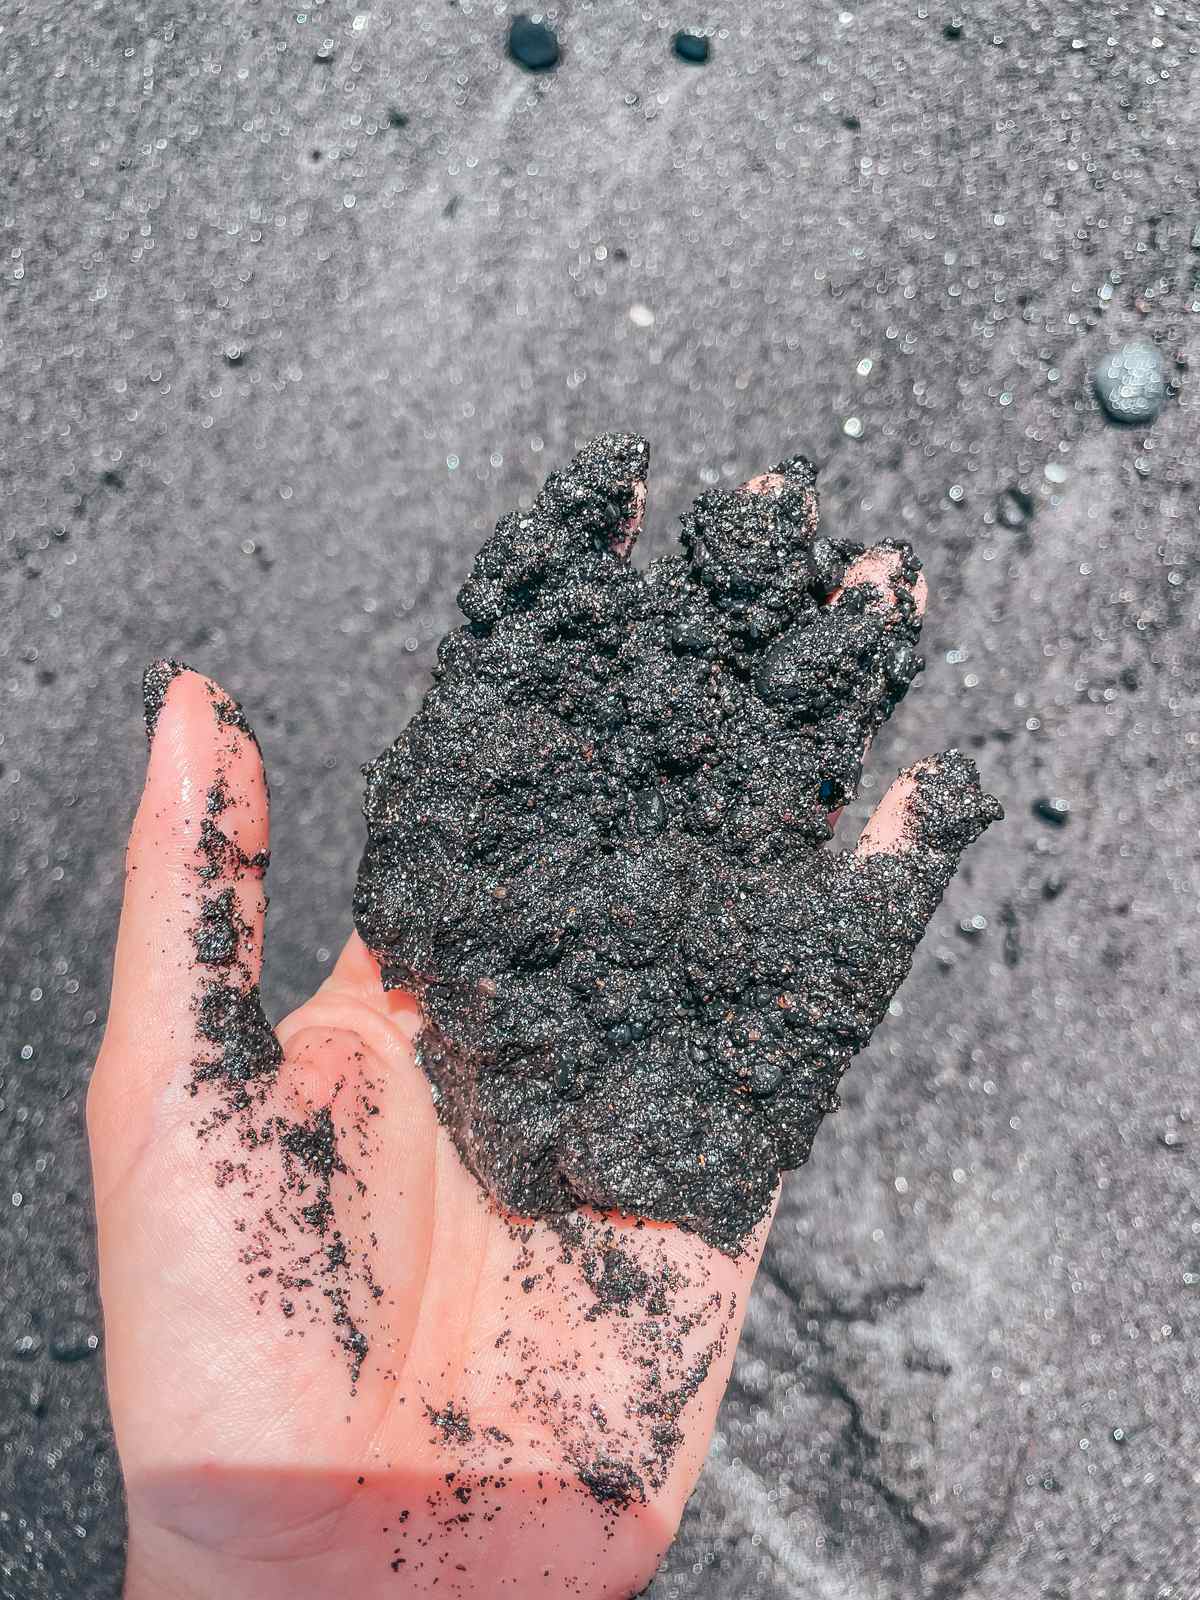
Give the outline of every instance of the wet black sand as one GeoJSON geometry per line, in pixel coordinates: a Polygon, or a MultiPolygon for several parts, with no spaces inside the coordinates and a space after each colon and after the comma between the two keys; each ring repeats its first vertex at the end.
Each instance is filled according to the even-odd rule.
{"type": "Polygon", "coordinates": [[[503,517],[476,557],[457,599],[466,619],[439,644],[436,671],[416,717],[368,768],[364,809],[369,834],[353,897],[356,928],[379,959],[385,986],[417,994],[426,1026],[416,1045],[441,1117],[465,1163],[499,1204],[523,1217],[556,1217],[584,1205],[681,1225],[735,1255],[772,1204],[781,1172],[803,1165],[847,1065],[883,1017],[961,852],[1002,812],[959,751],[930,761],[917,780],[903,858],[829,852],[830,816],[857,796],[863,753],[920,672],[919,560],[907,543],[887,542],[865,564],[863,547],[823,529],[813,464],[793,456],[736,488],[707,490],[683,516],[680,543],[643,570],[631,563],[652,471],[647,440],[610,431],[551,473],[528,510],[503,517]]]}
{"type": "Polygon", "coordinates": [[[719,19],[618,6],[559,17],[562,65],[533,77],[509,61],[492,7],[414,5],[355,31],[352,12],[251,28],[244,15],[13,8],[3,40],[15,87],[5,180],[4,595],[3,946],[0,1592],[24,1600],[118,1594],[121,1513],[101,1394],[81,1098],[102,1023],[126,820],[142,773],[139,673],[154,655],[180,655],[226,680],[247,705],[268,757],[275,805],[271,1014],[309,989],[347,929],[361,762],[418,704],[462,568],[500,514],[592,432],[628,425],[657,444],[648,556],[701,485],[731,484],[793,446],[818,460],[829,518],[863,542],[894,535],[918,543],[933,588],[923,676],[872,763],[876,786],[905,760],[955,742],[977,758],[1010,814],[949,893],[899,1004],[844,1085],[845,1104],[786,1193],[710,1463],[655,1595],[1062,1597],[1188,1595],[1194,1579],[1197,1236],[1194,1025],[1196,761],[1184,722],[1194,694],[1194,523],[1200,470],[1187,360],[1196,361],[1196,23],[1086,6],[865,14],[779,2],[737,23],[701,68],[673,58],[671,36],[719,19]],[[1158,342],[1176,392],[1148,431],[1106,422],[1087,375],[1107,349],[1136,338],[1158,342]]]}

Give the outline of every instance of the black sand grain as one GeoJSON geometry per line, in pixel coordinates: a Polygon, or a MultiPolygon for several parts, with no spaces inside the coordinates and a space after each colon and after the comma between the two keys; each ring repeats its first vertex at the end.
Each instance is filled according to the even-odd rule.
{"type": "Polygon", "coordinates": [[[146,669],[143,675],[143,704],[147,738],[152,741],[170,683],[187,667],[181,662],[164,658],[153,661],[146,669]]]}

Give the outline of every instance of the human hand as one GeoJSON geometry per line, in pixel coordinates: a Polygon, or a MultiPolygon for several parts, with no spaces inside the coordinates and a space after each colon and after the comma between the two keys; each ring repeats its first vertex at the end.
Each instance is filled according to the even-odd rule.
{"type": "MultiPolygon", "coordinates": [[[[647,1584],[675,1529],[704,1457],[769,1218],[733,1256],[676,1227],[582,1212],[556,1223],[525,1223],[499,1212],[464,1168],[436,1114],[412,1048],[421,1018],[410,995],[383,989],[377,965],[355,935],[318,992],[272,1033],[259,1007],[268,803],[260,752],[239,710],[217,686],[193,672],[160,668],[149,677],[153,733],[146,787],[133,829],[108,1028],[89,1096],[110,1399],[129,1503],[128,1600],[270,1600],[287,1597],[565,1594],[621,1600],[647,1584]]],[[[892,786],[858,845],[859,859],[929,864],[914,818],[922,768],[892,786]]],[[[892,569],[894,551],[862,556],[864,582],[892,569]]]]}

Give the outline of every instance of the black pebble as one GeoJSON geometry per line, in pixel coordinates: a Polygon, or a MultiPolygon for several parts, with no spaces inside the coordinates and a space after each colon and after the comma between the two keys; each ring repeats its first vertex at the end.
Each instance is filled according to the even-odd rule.
{"type": "Polygon", "coordinates": [[[507,45],[509,56],[520,65],[532,72],[552,71],[559,63],[561,54],[557,36],[546,23],[532,20],[528,15],[519,15],[512,18],[507,45]]]}
{"type": "Polygon", "coordinates": [[[1031,808],[1034,816],[1053,826],[1062,827],[1069,821],[1070,807],[1066,800],[1058,797],[1049,797],[1043,796],[1034,801],[1031,808]]]}
{"type": "Polygon", "coordinates": [[[637,801],[637,825],[639,833],[650,836],[660,833],[667,827],[667,807],[661,791],[653,789],[640,792],[637,801]]]}
{"type": "Polygon", "coordinates": [[[997,511],[999,521],[1006,527],[1013,529],[1019,529],[1027,525],[1034,513],[1035,503],[1031,496],[1016,487],[1009,487],[1001,497],[997,511]]]}
{"type": "Polygon", "coordinates": [[[710,41],[705,37],[680,30],[673,36],[672,47],[676,56],[680,59],[691,64],[704,64],[709,60],[711,50],[710,41]]]}
{"type": "Polygon", "coordinates": [[[712,647],[712,636],[697,623],[683,623],[672,631],[671,642],[674,648],[682,653],[701,656],[712,647]]]}
{"type": "Polygon", "coordinates": [[[92,1358],[96,1355],[99,1347],[99,1339],[96,1334],[84,1328],[71,1327],[64,1330],[50,1340],[49,1355],[53,1361],[61,1363],[72,1363],[92,1358]]]}
{"type": "Polygon", "coordinates": [[[770,1057],[758,1057],[752,1064],[750,1072],[750,1089],[754,1095],[762,1097],[770,1096],[778,1089],[783,1077],[782,1067],[778,1061],[770,1057]]]}
{"type": "Polygon", "coordinates": [[[811,544],[809,553],[814,571],[814,579],[816,587],[821,594],[827,594],[840,585],[844,576],[845,564],[834,548],[830,540],[823,537],[817,537],[811,544]]]}
{"type": "Polygon", "coordinates": [[[889,649],[884,660],[884,668],[890,683],[903,694],[918,670],[917,664],[918,660],[915,650],[908,641],[900,641],[889,649]]]}

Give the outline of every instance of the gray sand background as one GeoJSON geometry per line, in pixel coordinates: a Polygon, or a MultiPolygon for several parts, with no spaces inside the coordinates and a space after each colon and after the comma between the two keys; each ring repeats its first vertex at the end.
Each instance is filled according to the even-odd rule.
{"type": "Polygon", "coordinates": [[[1009,808],[951,889],[892,1016],[852,1072],[808,1168],[789,1181],[706,1472],[653,1594],[772,1600],[1193,1600],[1200,1592],[1200,1097],[1196,1085],[1196,543],[1200,474],[1193,364],[1200,358],[1200,13],[1181,5],[985,3],[562,4],[560,70],[534,78],[503,57],[506,9],[480,0],[172,5],[11,0],[0,9],[0,562],[0,1006],[0,1593],[8,1600],[116,1600],[123,1511],[104,1398],[82,1106],[102,1029],[127,827],[144,765],[138,677],[152,655],[180,654],[240,695],[264,742],[275,800],[268,1008],[279,1015],[319,981],[343,937],[360,841],[358,769],[414,710],[472,552],[498,516],[594,430],[644,431],[655,447],[647,557],[663,550],[689,497],[803,448],[820,462],[828,522],[857,538],[913,538],[932,582],[925,677],[879,745],[851,830],[901,762],[957,742],[1009,808]],[[1148,431],[1106,423],[1088,387],[1089,366],[1134,336],[1158,343],[1176,392],[1148,431]],[[668,48],[680,25],[715,30],[711,64],[687,67],[668,48]],[[1039,796],[1070,803],[1065,827],[1032,814],[1039,796]]]}

